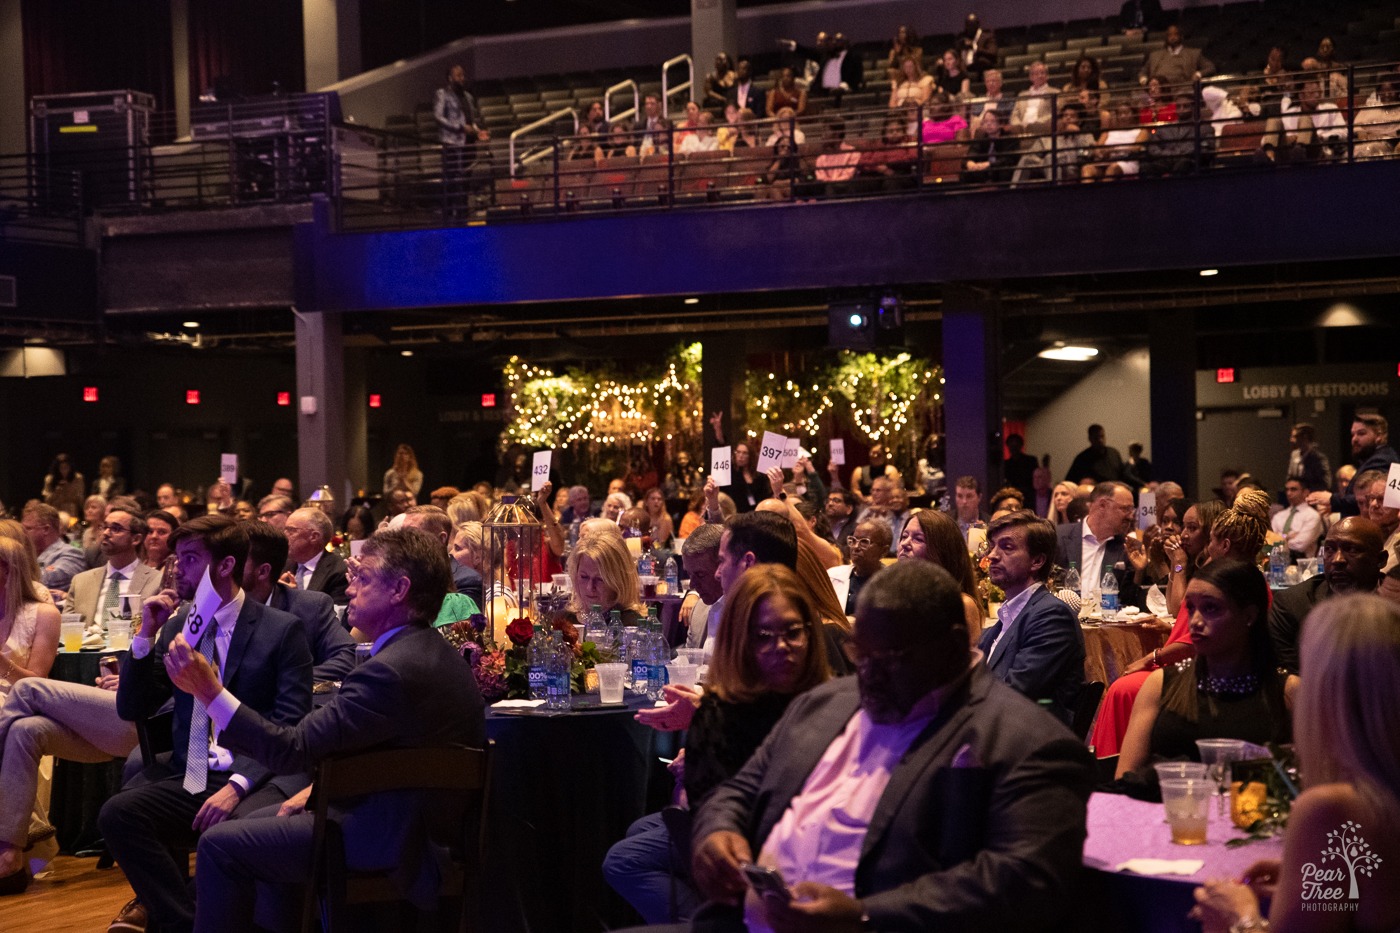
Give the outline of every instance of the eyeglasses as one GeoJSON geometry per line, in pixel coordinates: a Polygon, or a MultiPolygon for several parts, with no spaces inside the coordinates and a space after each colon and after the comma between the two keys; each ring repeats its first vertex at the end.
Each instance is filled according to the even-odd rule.
{"type": "Polygon", "coordinates": [[[864,548],[869,546],[873,543],[872,539],[865,537],[847,536],[846,541],[849,548],[864,548]]]}
{"type": "Polygon", "coordinates": [[[773,631],[765,629],[759,629],[753,633],[752,640],[757,650],[762,651],[772,650],[781,641],[790,647],[799,647],[807,641],[807,629],[801,625],[793,625],[781,631],[773,631]]]}
{"type": "Polygon", "coordinates": [[[105,531],[115,534],[124,533],[130,530],[128,526],[124,526],[119,524],[108,523],[103,526],[105,531]]]}
{"type": "Polygon", "coordinates": [[[912,654],[912,648],[900,648],[876,650],[863,650],[853,641],[847,641],[842,646],[842,651],[850,662],[862,670],[868,669],[872,664],[888,665],[901,663],[912,654]]]}
{"type": "Polygon", "coordinates": [[[290,514],[289,510],[281,509],[276,510],[269,510],[258,513],[258,518],[262,520],[267,520],[273,516],[285,514],[290,514]]]}

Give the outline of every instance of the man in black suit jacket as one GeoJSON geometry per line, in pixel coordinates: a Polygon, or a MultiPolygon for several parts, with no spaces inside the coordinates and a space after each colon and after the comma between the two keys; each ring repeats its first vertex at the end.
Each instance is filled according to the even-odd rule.
{"type": "Polygon", "coordinates": [[[123,665],[117,696],[118,715],[131,722],[147,718],[174,695],[173,752],[147,768],[102,807],[98,822],[111,852],[120,864],[152,923],[164,930],[187,930],[193,922],[194,904],[185,880],[186,866],[177,862],[169,849],[193,843],[197,834],[225,820],[242,799],[261,788],[271,771],[249,756],[232,754],[217,732],[212,742],[199,733],[208,731],[208,719],[190,694],[170,682],[165,663],[172,645],[181,644],[190,607],[175,613],[181,599],[192,599],[206,570],[221,606],[203,626],[216,630],[212,638],[223,679],[246,698],[250,708],[284,726],[296,723],[310,707],[311,659],[303,627],[294,617],[248,599],[238,583],[248,553],[247,530],[228,516],[212,513],[181,525],[169,539],[176,557],[175,590],[166,590],[145,604],[140,630],[123,665]]]}
{"type": "Polygon", "coordinates": [[[958,586],[946,571],[925,561],[895,563],[874,577],[861,593],[852,643],[858,658],[858,675],[830,681],[797,698],[744,769],[714,792],[696,816],[693,876],[710,901],[696,916],[693,930],[744,930],[739,905],[747,891],[740,865],[749,861],[781,870],[796,898],[748,897],[747,915],[775,927],[790,919],[823,929],[981,929],[1007,931],[1042,929],[1064,918],[1081,861],[1092,778],[1087,750],[1063,728],[993,677],[970,652],[958,586]],[[842,801],[839,816],[828,810],[832,799],[842,801]]]}
{"type": "Polygon", "coordinates": [[[1299,674],[1299,646],[1305,618],[1317,603],[1336,595],[1373,592],[1380,584],[1382,567],[1385,561],[1384,534],[1376,524],[1368,519],[1354,516],[1343,519],[1329,529],[1320,551],[1322,570],[1315,576],[1275,594],[1269,614],[1268,623],[1277,663],[1291,674],[1299,674]]]}
{"type": "Polygon", "coordinates": [[[347,601],[346,589],[348,585],[345,560],[337,553],[325,549],[334,534],[334,527],[327,515],[318,507],[305,507],[295,511],[288,517],[284,530],[289,542],[289,558],[281,582],[305,590],[311,590],[328,594],[336,605],[344,605],[347,601]]]}
{"type": "MultiPolygon", "coordinates": [[[[177,642],[170,663],[173,680],[210,704],[211,719],[221,727],[221,738],[280,773],[306,772],[326,757],[383,747],[484,746],[484,706],[467,662],[429,627],[447,593],[451,574],[441,542],[414,528],[375,533],[367,542],[356,569],[349,610],[351,623],[374,639],[371,657],[346,677],[338,695],[294,726],[271,722],[221,684],[209,662],[183,642],[177,642]]],[[[310,788],[283,806],[278,816],[255,817],[218,826],[200,840],[197,880],[201,909],[195,927],[200,931],[243,931],[253,928],[253,910],[257,883],[304,884],[308,877],[313,815],[304,810],[310,788]]],[[[423,907],[436,901],[437,867],[431,843],[433,802],[429,796],[405,793],[380,795],[364,800],[341,815],[347,861],[353,870],[393,870],[404,894],[423,907]]]]}
{"type": "Polygon", "coordinates": [[[1074,562],[1081,578],[1081,596],[1100,590],[1103,573],[1112,569],[1118,582],[1120,606],[1134,605],[1143,608],[1145,598],[1141,586],[1136,583],[1128,555],[1129,547],[1140,551],[1144,546],[1140,541],[1125,537],[1133,524],[1136,513],[1131,492],[1126,485],[1115,482],[1104,482],[1095,486],[1089,500],[1089,512],[1083,520],[1058,526],[1055,562],[1066,568],[1074,562]],[[1086,567],[1085,545],[1102,545],[1101,554],[1097,560],[1089,560],[1086,567]]]}
{"type": "Polygon", "coordinates": [[[988,578],[1005,593],[998,621],[983,633],[979,643],[990,673],[1032,700],[1050,700],[1049,710],[1066,722],[1070,721],[1084,683],[1085,648],[1076,613],[1045,587],[1055,543],[1055,526],[1027,510],[1019,510],[994,521],[988,529],[989,555],[988,578]]]}

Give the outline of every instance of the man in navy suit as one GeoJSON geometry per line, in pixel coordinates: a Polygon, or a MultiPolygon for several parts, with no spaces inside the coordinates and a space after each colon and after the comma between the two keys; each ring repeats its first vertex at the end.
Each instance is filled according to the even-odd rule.
{"type": "Polygon", "coordinates": [[[922,560],[887,566],[860,593],[852,642],[858,675],[834,679],[799,696],[741,771],[715,791],[695,817],[693,878],[710,900],[694,918],[694,931],[754,930],[1041,930],[1064,920],[1080,868],[1092,778],[1088,752],[1070,733],[989,674],[969,648],[959,587],[945,570],[922,560]],[[794,898],[758,896],[747,890],[741,866],[748,862],[780,871],[794,898]]]}
{"type": "Polygon", "coordinates": [[[339,554],[326,548],[334,534],[334,526],[324,512],[315,506],[295,510],[287,519],[284,530],[289,542],[288,561],[281,582],[301,589],[327,593],[337,605],[344,605],[347,600],[346,562],[339,554]]]}
{"type": "Polygon", "coordinates": [[[163,931],[190,929],[195,905],[186,885],[186,866],[176,861],[170,848],[192,844],[200,833],[225,820],[243,798],[258,790],[270,777],[270,770],[249,756],[232,754],[216,731],[211,736],[205,707],[171,682],[164,663],[172,644],[180,644],[190,608],[175,612],[181,600],[193,599],[206,571],[220,604],[205,624],[200,641],[216,659],[222,679],[239,690],[249,704],[277,723],[291,726],[310,709],[312,663],[304,627],[295,617],[249,599],[239,584],[248,552],[247,529],[228,516],[212,513],[181,525],[169,538],[176,559],[175,590],[165,590],[145,604],[140,629],[123,664],[117,695],[117,713],[125,720],[138,721],[149,717],[174,696],[173,751],[148,767],[101,808],[98,822],[111,852],[122,867],[153,927],[163,931]]]}
{"type": "Polygon", "coordinates": [[[1111,570],[1119,583],[1119,606],[1134,605],[1140,607],[1144,606],[1142,589],[1134,580],[1126,548],[1143,548],[1137,540],[1130,540],[1125,536],[1132,528],[1136,512],[1132,493],[1125,484],[1110,481],[1097,484],[1089,496],[1089,512],[1082,521],[1063,524],[1057,528],[1056,562],[1063,567],[1075,564],[1081,576],[1081,596],[1087,596],[1099,590],[1104,572],[1111,570]]]}
{"type": "MultiPolygon", "coordinates": [[[[282,774],[311,770],[325,757],[381,748],[485,745],[484,706],[467,661],[430,627],[452,580],[441,541],[415,528],[377,532],[366,542],[350,586],[350,623],[374,639],[370,657],[346,677],[338,694],[295,725],[269,720],[224,682],[208,661],[181,639],[173,647],[169,664],[172,679],[206,703],[223,740],[282,774]]],[[[200,932],[253,930],[255,893],[260,883],[303,885],[309,877],[314,814],[304,810],[311,788],[281,806],[278,816],[252,817],[217,826],[200,840],[197,878],[200,908],[195,927],[200,932]]],[[[424,908],[436,902],[437,864],[432,854],[433,801],[430,796],[409,793],[376,795],[340,814],[348,866],[357,871],[392,870],[405,896],[424,908]]]]}
{"type": "Polygon", "coordinates": [[[990,673],[1032,700],[1050,700],[1049,710],[1068,723],[1084,684],[1085,647],[1076,613],[1045,587],[1056,544],[1056,527],[1024,508],[994,521],[988,529],[989,555],[988,578],[1005,593],[997,622],[983,633],[979,643],[990,673]]]}

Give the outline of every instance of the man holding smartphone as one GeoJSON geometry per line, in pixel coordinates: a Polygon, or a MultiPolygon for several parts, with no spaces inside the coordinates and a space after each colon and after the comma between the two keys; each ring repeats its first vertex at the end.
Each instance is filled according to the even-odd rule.
{"type": "Polygon", "coordinates": [[[942,926],[1016,931],[1049,928],[1066,919],[1082,855],[1087,803],[1093,782],[1090,758],[1082,743],[1048,714],[989,674],[969,644],[958,586],[943,569],[920,560],[889,566],[869,582],[858,598],[853,645],[858,676],[834,679],[796,699],[765,742],[739,773],[715,792],[696,817],[693,878],[709,901],[694,918],[695,929],[722,931],[936,929],[942,926]]]}

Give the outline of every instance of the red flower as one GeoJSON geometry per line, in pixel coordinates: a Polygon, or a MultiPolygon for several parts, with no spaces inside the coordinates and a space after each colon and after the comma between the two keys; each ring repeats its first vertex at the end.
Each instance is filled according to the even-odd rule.
{"type": "Polygon", "coordinates": [[[506,634],[512,643],[522,647],[528,644],[533,636],[533,628],[528,618],[517,618],[509,623],[506,629],[506,634]]]}
{"type": "Polygon", "coordinates": [[[572,650],[579,644],[579,632],[576,626],[576,616],[571,612],[566,611],[555,614],[551,623],[553,630],[561,632],[565,641],[572,650]]]}

